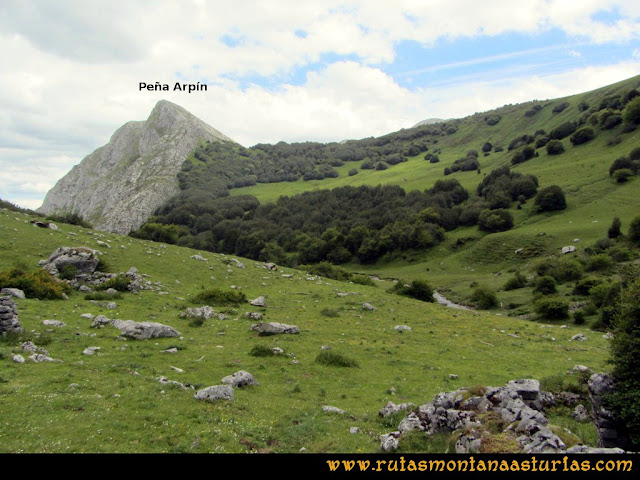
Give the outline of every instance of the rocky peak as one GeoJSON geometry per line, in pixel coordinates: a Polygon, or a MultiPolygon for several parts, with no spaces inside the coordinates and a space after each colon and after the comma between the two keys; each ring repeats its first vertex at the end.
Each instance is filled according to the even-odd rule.
{"type": "Polygon", "coordinates": [[[147,120],[127,122],[114,133],[109,142],[86,157],[56,184],[48,193],[39,211],[47,214],[62,213],[77,213],[94,225],[95,229],[125,234],[140,227],[167,199],[179,192],[177,176],[182,164],[192,150],[203,140],[226,142],[234,142],[230,138],[202,121],[180,106],[165,100],[160,100],[152,110],[147,120]]]}

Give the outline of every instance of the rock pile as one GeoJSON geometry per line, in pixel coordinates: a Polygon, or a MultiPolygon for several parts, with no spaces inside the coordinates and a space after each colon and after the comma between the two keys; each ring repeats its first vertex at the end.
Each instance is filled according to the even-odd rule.
{"type": "Polygon", "coordinates": [[[0,296],[0,334],[4,334],[7,332],[21,332],[22,328],[20,325],[16,304],[12,296],[6,295],[8,296],[0,296]]]}
{"type": "MultiPolygon", "coordinates": [[[[414,429],[420,430],[426,435],[448,432],[460,431],[455,447],[456,453],[475,453],[487,451],[493,435],[486,424],[503,425],[502,435],[509,439],[513,448],[525,453],[578,453],[592,450],[581,445],[568,449],[565,444],[552,430],[544,413],[544,407],[555,404],[555,398],[551,393],[540,390],[540,384],[537,380],[525,379],[511,381],[505,386],[474,390],[464,389],[436,394],[432,402],[420,406],[411,410],[399,424],[396,431],[381,436],[381,447],[383,451],[392,451],[397,449],[402,439],[402,434],[414,429]]],[[[382,416],[388,416],[402,410],[408,410],[410,405],[397,406],[390,401],[378,414],[382,416]]]]}

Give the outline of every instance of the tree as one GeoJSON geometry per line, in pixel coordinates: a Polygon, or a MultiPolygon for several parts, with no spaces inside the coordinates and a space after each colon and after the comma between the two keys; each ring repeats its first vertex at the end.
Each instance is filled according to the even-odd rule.
{"type": "Polygon", "coordinates": [[[617,238],[622,235],[621,228],[621,222],[619,217],[615,217],[608,231],[608,238],[614,239],[617,238]]]}
{"type": "Polygon", "coordinates": [[[559,186],[554,185],[545,188],[540,191],[536,197],[535,204],[538,208],[539,212],[562,210],[567,207],[566,199],[562,190],[559,186]]]}
{"type": "Polygon", "coordinates": [[[629,228],[628,235],[631,240],[637,243],[640,243],[640,215],[637,215],[631,222],[629,228]]]}
{"type": "Polygon", "coordinates": [[[557,155],[563,153],[565,149],[563,143],[559,140],[551,140],[546,144],[546,148],[548,155],[557,155]]]}
{"type": "Polygon", "coordinates": [[[513,217],[507,210],[499,209],[494,210],[486,209],[481,212],[481,213],[478,219],[478,225],[480,230],[491,232],[500,232],[508,230],[513,227],[513,217]]]}
{"type": "Polygon", "coordinates": [[[633,450],[640,448],[640,378],[637,373],[640,369],[640,301],[640,286],[640,270],[636,267],[623,272],[623,285],[613,316],[614,335],[611,345],[611,354],[613,366],[613,375],[616,387],[614,391],[608,399],[609,406],[614,412],[620,425],[624,425],[632,445],[633,450]]]}
{"type": "Polygon", "coordinates": [[[640,124],[640,97],[636,97],[628,103],[623,112],[623,118],[626,123],[633,124],[640,124]]]}

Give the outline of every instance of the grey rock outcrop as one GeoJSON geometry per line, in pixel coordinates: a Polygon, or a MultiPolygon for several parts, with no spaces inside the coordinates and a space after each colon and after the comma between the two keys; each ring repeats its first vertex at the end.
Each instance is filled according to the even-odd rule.
{"type": "Polygon", "coordinates": [[[95,272],[99,261],[97,251],[86,247],[60,247],[53,252],[46,261],[41,261],[41,266],[52,274],[58,276],[65,266],[69,265],[77,270],[77,274],[85,274],[89,275],[95,272]]]}
{"type": "Polygon", "coordinates": [[[201,390],[197,391],[193,398],[201,400],[209,401],[213,402],[220,399],[225,400],[233,400],[234,394],[233,387],[230,385],[218,385],[214,386],[211,386],[201,390]]]}
{"type": "Polygon", "coordinates": [[[251,330],[257,331],[261,335],[288,334],[298,334],[301,332],[297,326],[284,324],[276,322],[271,322],[267,323],[262,323],[251,326],[251,330]]]}
{"type": "Polygon", "coordinates": [[[5,296],[12,296],[19,299],[25,299],[25,295],[23,291],[19,289],[15,288],[2,288],[0,291],[0,295],[5,296]]]}
{"type": "Polygon", "coordinates": [[[157,102],[146,121],[132,121],[125,124],[114,133],[108,143],[87,156],[56,184],[48,193],[39,211],[46,214],[75,212],[94,225],[95,229],[125,234],[140,227],[159,206],[179,191],[177,176],[185,159],[201,140],[228,142],[232,140],[200,120],[183,108],[165,100],[157,102]]]}
{"type": "Polygon", "coordinates": [[[4,334],[7,332],[19,332],[23,330],[20,324],[17,308],[12,296],[0,296],[0,335],[4,334]]]}
{"type": "Polygon", "coordinates": [[[621,432],[620,426],[616,421],[614,414],[607,406],[604,398],[615,390],[615,382],[612,376],[608,374],[593,374],[588,381],[588,390],[592,405],[596,428],[599,436],[598,447],[610,448],[619,447],[624,449],[628,447],[628,439],[621,432]]]}
{"type": "Polygon", "coordinates": [[[192,308],[190,307],[180,313],[180,318],[193,318],[197,319],[201,318],[206,320],[209,319],[215,315],[215,310],[210,306],[206,305],[202,307],[196,307],[192,308]]]}
{"type": "Polygon", "coordinates": [[[162,337],[179,337],[180,333],[172,327],[163,324],[151,322],[137,322],[129,320],[112,320],[111,325],[121,330],[121,335],[127,337],[133,338],[138,340],[162,337]]]}
{"type": "Polygon", "coordinates": [[[241,370],[223,378],[222,383],[230,385],[234,387],[240,388],[246,386],[255,386],[259,385],[259,384],[252,375],[248,372],[241,370]]]}

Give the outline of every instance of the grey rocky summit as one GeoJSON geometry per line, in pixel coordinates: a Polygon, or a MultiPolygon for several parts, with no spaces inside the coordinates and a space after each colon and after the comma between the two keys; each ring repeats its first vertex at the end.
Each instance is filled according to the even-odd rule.
{"type": "Polygon", "coordinates": [[[76,213],[94,225],[95,229],[125,234],[137,229],[169,198],[179,193],[177,175],[189,153],[203,140],[228,142],[232,140],[200,120],[183,108],[165,100],[157,102],[146,121],[132,121],[125,124],[114,133],[108,143],[87,156],[56,184],[48,193],[39,211],[46,214],[65,213],[76,213]]]}

